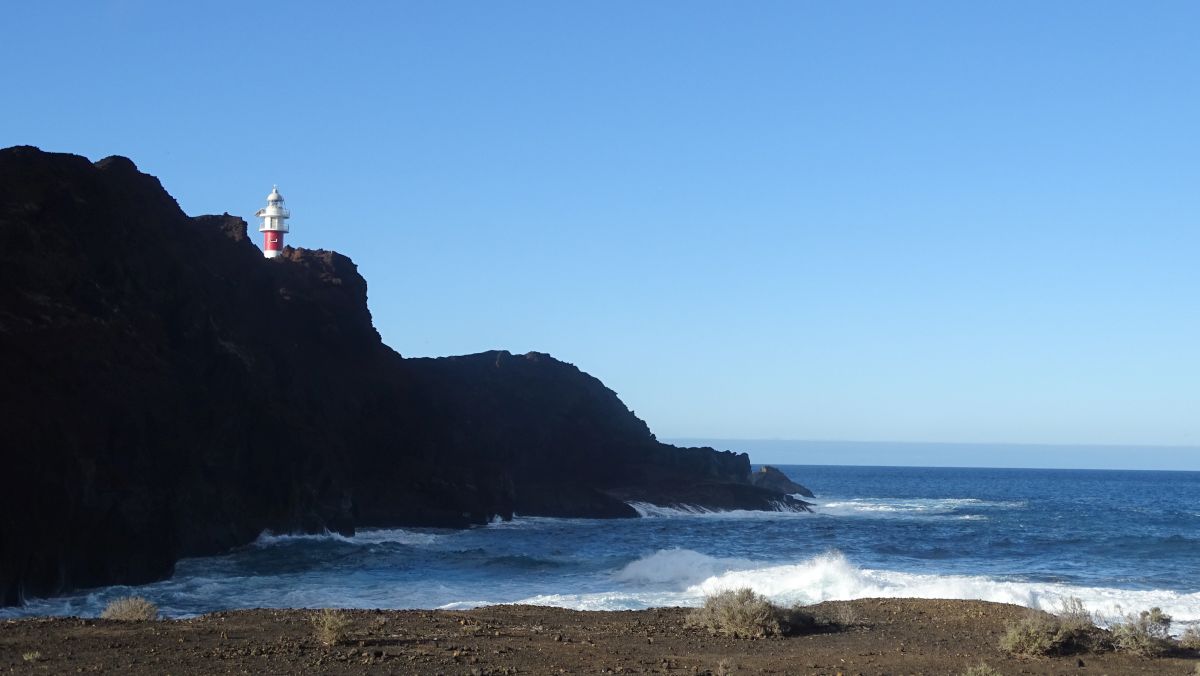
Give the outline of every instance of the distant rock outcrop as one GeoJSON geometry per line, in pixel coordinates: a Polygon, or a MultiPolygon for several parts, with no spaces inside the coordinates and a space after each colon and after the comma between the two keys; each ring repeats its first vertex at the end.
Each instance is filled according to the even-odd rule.
{"type": "Polygon", "coordinates": [[[797,494],[811,498],[815,496],[808,488],[789,479],[783,472],[772,466],[764,465],[751,478],[754,486],[777,492],[788,494],[797,494]]]}
{"type": "Polygon", "coordinates": [[[712,508],[769,509],[789,499],[774,489],[753,486],[746,454],[671,447],[660,443],[601,381],[545,354],[496,352],[438,359],[405,359],[382,343],[367,308],[367,285],[350,259],[333,252],[287,248],[280,257],[267,261],[246,235],[246,222],[228,215],[188,218],[157,181],[120,156],[93,163],[81,157],[18,146],[0,152],[0,469],[0,603],[81,587],[150,581],[168,576],[181,556],[213,554],[252,541],[262,530],[351,533],[358,526],[464,526],[519,514],[582,517],[634,517],[629,499],[669,505],[681,499],[712,508]]]}

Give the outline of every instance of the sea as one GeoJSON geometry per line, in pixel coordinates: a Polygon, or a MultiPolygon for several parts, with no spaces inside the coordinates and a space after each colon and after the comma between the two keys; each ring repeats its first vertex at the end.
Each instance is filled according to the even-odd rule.
{"type": "Polygon", "coordinates": [[[39,615],[96,616],[112,598],[138,594],[156,603],[166,616],[185,617],[222,609],[302,607],[466,609],[485,605],[519,603],[597,610],[700,605],[706,596],[724,589],[749,587],[784,605],[876,597],[979,599],[1051,610],[1072,596],[1105,619],[1157,606],[1174,618],[1173,634],[1200,623],[1200,472],[780,465],[781,471],[816,493],[814,512],[724,512],[636,505],[644,519],[604,520],[519,517],[465,530],[411,528],[361,530],[354,537],[263,533],[255,542],[222,555],[181,560],[172,578],[148,585],[98,588],[0,610],[0,617],[39,615]]]}

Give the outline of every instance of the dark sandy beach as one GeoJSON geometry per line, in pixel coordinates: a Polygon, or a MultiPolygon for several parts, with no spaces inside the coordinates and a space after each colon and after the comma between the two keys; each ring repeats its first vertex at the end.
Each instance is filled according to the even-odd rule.
{"type": "Polygon", "coordinates": [[[1017,606],[973,601],[892,599],[865,599],[842,604],[829,602],[809,609],[818,616],[838,617],[848,625],[843,629],[793,637],[750,640],[714,636],[686,624],[687,609],[668,608],[640,611],[592,612],[528,606],[497,606],[468,611],[345,611],[350,622],[344,643],[327,648],[315,638],[311,620],[314,610],[268,610],[221,612],[186,620],[127,622],[70,618],[12,619],[0,624],[0,670],[11,673],[235,674],[282,673],[463,674],[644,673],[679,674],[769,673],[782,674],[959,674],[983,662],[1002,674],[1116,674],[1195,675],[1200,655],[1183,651],[1168,657],[1152,659],[1108,652],[1045,658],[1015,658],[997,647],[1005,624],[1030,612],[1017,606]]]}

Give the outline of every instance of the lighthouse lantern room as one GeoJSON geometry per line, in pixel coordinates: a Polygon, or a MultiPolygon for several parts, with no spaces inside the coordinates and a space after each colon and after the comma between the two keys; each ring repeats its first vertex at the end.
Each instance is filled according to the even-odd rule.
{"type": "Polygon", "coordinates": [[[267,197],[267,206],[256,213],[256,217],[263,219],[258,231],[265,233],[263,248],[265,257],[273,258],[279,255],[283,247],[284,236],[289,230],[286,220],[291,217],[289,210],[283,206],[284,199],[275,186],[267,197]]]}

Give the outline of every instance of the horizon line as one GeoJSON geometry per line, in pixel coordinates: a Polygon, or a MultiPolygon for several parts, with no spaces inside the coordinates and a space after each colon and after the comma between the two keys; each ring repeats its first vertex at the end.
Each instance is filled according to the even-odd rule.
{"type": "Polygon", "coordinates": [[[1077,442],[1020,442],[998,441],[934,441],[839,439],[822,439],[763,437],[719,437],[697,436],[665,436],[659,440],[674,441],[696,440],[715,442],[763,442],[825,444],[868,444],[962,446],[1012,446],[1042,448],[1100,448],[1123,449],[1136,448],[1186,450],[1200,450],[1200,443],[1192,444],[1121,443],[1107,442],[1099,443],[1077,442]]]}

